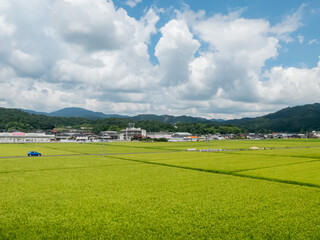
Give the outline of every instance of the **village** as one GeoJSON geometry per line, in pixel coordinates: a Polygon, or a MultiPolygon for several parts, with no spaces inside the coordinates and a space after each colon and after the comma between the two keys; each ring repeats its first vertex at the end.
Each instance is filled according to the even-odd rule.
{"type": "Polygon", "coordinates": [[[157,141],[174,142],[197,141],[222,140],[243,139],[251,140],[274,139],[287,139],[316,138],[320,138],[320,131],[313,131],[306,133],[272,133],[268,134],[260,133],[223,134],[193,135],[187,132],[147,132],[146,130],[132,126],[130,126],[118,132],[116,131],[101,131],[100,134],[94,134],[90,132],[91,128],[73,129],[71,127],[61,130],[55,130],[48,132],[41,130],[35,130],[29,133],[22,132],[13,130],[9,132],[0,132],[0,143],[28,143],[37,142],[41,143],[50,142],[99,142],[122,141],[157,141]]]}

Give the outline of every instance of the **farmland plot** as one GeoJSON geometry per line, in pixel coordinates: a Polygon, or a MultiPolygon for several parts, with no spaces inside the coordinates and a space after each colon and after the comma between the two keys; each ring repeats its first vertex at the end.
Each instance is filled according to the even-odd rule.
{"type": "MultiPolygon", "coordinates": [[[[0,158],[0,238],[9,239],[41,239],[45,238],[58,239],[216,239],[320,239],[320,199],[319,164],[315,150],[313,158],[295,152],[289,154],[290,149],[209,153],[197,152],[173,152],[151,153],[155,148],[166,151],[188,145],[165,143],[147,144],[133,143],[130,150],[130,143],[124,143],[119,147],[115,146],[115,152],[122,148],[124,153],[129,153],[136,148],[144,154],[133,154],[102,156],[65,156],[30,158],[0,158]]],[[[58,144],[56,151],[75,152],[87,152],[96,149],[77,144],[69,145],[58,144]]],[[[25,152],[24,145],[15,145],[18,152],[25,152]]]]}

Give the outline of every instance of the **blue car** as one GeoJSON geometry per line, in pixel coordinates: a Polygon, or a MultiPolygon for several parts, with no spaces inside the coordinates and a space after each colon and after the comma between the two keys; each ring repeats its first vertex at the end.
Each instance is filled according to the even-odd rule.
{"type": "Polygon", "coordinates": [[[41,156],[41,153],[34,151],[30,151],[29,153],[28,151],[28,156],[41,156]]]}

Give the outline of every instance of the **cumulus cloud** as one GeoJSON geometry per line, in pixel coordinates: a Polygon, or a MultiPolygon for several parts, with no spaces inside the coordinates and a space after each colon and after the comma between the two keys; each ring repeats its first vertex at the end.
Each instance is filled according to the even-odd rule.
{"type": "Polygon", "coordinates": [[[261,82],[260,89],[261,95],[263,95],[266,102],[273,103],[281,103],[286,104],[290,101],[292,105],[297,105],[307,103],[311,103],[317,100],[316,99],[315,96],[319,96],[320,92],[320,59],[316,67],[309,69],[301,69],[292,67],[288,68],[278,67],[274,67],[269,71],[265,72],[265,75],[269,80],[265,82],[261,82]]]}
{"type": "Polygon", "coordinates": [[[212,75],[207,78],[198,79],[198,81],[204,80],[207,87],[212,88],[216,91],[218,88],[222,88],[227,97],[232,98],[248,99],[250,95],[253,99],[256,95],[255,82],[258,80],[261,69],[267,59],[277,56],[278,39],[273,36],[267,35],[270,28],[269,23],[261,19],[256,20],[240,18],[236,18],[231,14],[227,16],[215,16],[211,18],[194,23],[193,28],[194,30],[202,40],[208,43],[214,54],[202,54],[201,58],[204,58],[211,63],[215,70],[212,71],[212,75]]]}
{"type": "Polygon", "coordinates": [[[217,97],[246,102],[256,101],[258,97],[257,86],[261,72],[266,60],[277,56],[279,44],[279,40],[272,32],[270,24],[266,20],[258,19],[250,19],[240,18],[241,11],[233,12],[228,15],[215,15],[209,18],[204,18],[204,14],[195,14],[189,10],[185,13],[180,13],[179,18],[189,23],[193,31],[198,37],[202,41],[208,44],[209,51],[200,52],[198,57],[190,60],[188,64],[189,74],[189,81],[177,87],[177,92],[181,97],[186,99],[190,98],[202,100],[209,100],[217,97]]]}
{"type": "MultiPolygon", "coordinates": [[[[186,22],[194,35],[203,43],[208,45],[208,50],[200,51],[198,57],[185,57],[184,66],[188,65],[188,75],[180,78],[187,81],[176,82],[170,93],[178,99],[183,100],[184,106],[190,109],[198,104],[194,103],[206,101],[209,105],[203,107],[197,106],[198,113],[203,112],[209,113],[210,111],[218,113],[235,112],[241,112],[246,115],[252,111],[254,115],[263,112],[263,108],[268,110],[275,109],[292,104],[302,104],[316,101],[315,95],[307,96],[307,91],[299,90],[300,85],[304,84],[305,89],[319,85],[315,72],[319,69],[303,69],[304,74],[290,75],[282,73],[280,78],[273,70],[264,72],[266,61],[277,57],[282,44],[289,42],[291,38],[290,34],[296,31],[300,25],[303,6],[293,14],[285,17],[283,21],[273,26],[266,19],[248,19],[241,17],[243,9],[224,15],[219,14],[209,17],[202,11],[196,13],[188,9],[184,12],[178,12],[179,21],[186,22]],[[298,84],[295,88],[293,83],[298,84]],[[191,104],[187,100],[192,100],[191,104]],[[289,83],[291,87],[287,87],[289,83]]],[[[303,70],[294,68],[280,68],[282,72],[299,72],[303,70]]],[[[317,94],[318,88],[313,88],[317,94]]]]}
{"type": "MultiPolygon", "coordinates": [[[[319,66],[312,68],[287,68],[276,66],[270,69],[266,68],[266,62],[279,56],[279,49],[292,40],[291,36],[301,25],[303,6],[292,14],[284,17],[282,21],[273,25],[267,19],[251,19],[243,17],[243,9],[225,14],[208,15],[203,11],[195,12],[187,8],[183,11],[176,11],[176,15],[159,28],[156,28],[162,13],[158,9],[149,8],[140,19],[131,18],[124,9],[116,7],[111,0],[55,0],[32,0],[25,2],[17,0],[3,0],[0,9],[0,105],[7,107],[18,107],[44,111],[51,111],[64,107],[75,106],[108,113],[119,113],[128,114],[149,113],[232,118],[232,117],[260,115],[293,104],[302,104],[316,101],[319,94],[319,66]],[[158,64],[150,63],[150,51],[158,60],[158,64]],[[157,33],[161,36],[157,42],[152,42],[152,36],[157,33]]],[[[141,1],[126,1],[129,6],[133,7],[141,1]]],[[[298,42],[303,42],[303,36],[297,35],[298,42]]]]}
{"type": "MultiPolygon", "coordinates": [[[[6,100],[6,106],[31,108],[32,109],[54,110],[60,107],[71,106],[81,106],[96,109],[108,103],[119,102],[123,104],[142,101],[146,95],[142,92],[153,82],[153,65],[149,62],[148,45],[152,34],[156,33],[155,25],[159,18],[153,9],[149,9],[139,21],[132,18],[122,9],[116,9],[111,1],[98,0],[92,1],[88,0],[68,1],[59,0],[54,2],[33,0],[35,11],[44,11],[46,16],[31,17],[33,13],[16,6],[18,3],[14,1],[7,1],[7,7],[0,15],[0,38],[6,38],[7,44],[4,53],[0,55],[3,72],[7,74],[5,85],[0,86],[3,90],[2,95],[6,100]],[[26,32],[25,28],[29,29],[31,33],[26,32]],[[15,19],[13,12],[19,17],[15,19]],[[9,88],[11,90],[11,94],[7,93],[9,88]],[[39,28],[36,32],[34,25],[39,28]],[[32,38],[33,33],[36,37],[32,38]]],[[[114,108],[108,109],[114,111],[114,108]]]]}
{"type": "Polygon", "coordinates": [[[193,39],[193,35],[191,34],[187,25],[185,22],[173,19],[161,29],[162,36],[159,41],[155,49],[155,55],[158,59],[160,64],[160,70],[163,75],[161,80],[161,84],[167,86],[178,85],[187,81],[189,77],[189,64],[193,59],[195,53],[200,46],[200,44],[197,40],[193,39]]]}

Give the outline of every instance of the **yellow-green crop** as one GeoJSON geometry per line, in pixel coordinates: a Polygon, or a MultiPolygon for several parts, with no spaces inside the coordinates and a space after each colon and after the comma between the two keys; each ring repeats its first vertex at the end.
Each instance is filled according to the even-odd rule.
{"type": "MultiPolygon", "coordinates": [[[[67,155],[67,156],[0,158],[0,239],[320,239],[320,189],[319,174],[320,170],[319,141],[301,141],[302,149],[285,149],[207,153],[199,152],[169,152],[191,148],[195,143],[110,143],[104,147],[111,153],[126,153],[117,155],[83,155],[87,154],[102,154],[102,144],[13,144],[5,151],[7,145],[0,145],[0,156],[23,156],[27,149],[46,152],[51,155],[67,155]],[[316,148],[305,148],[312,145],[316,148]]],[[[299,141],[244,141],[240,143],[229,141],[227,148],[243,149],[253,143],[263,145],[299,147],[299,141]]],[[[196,143],[197,147],[206,147],[206,143],[196,143]]]]}

